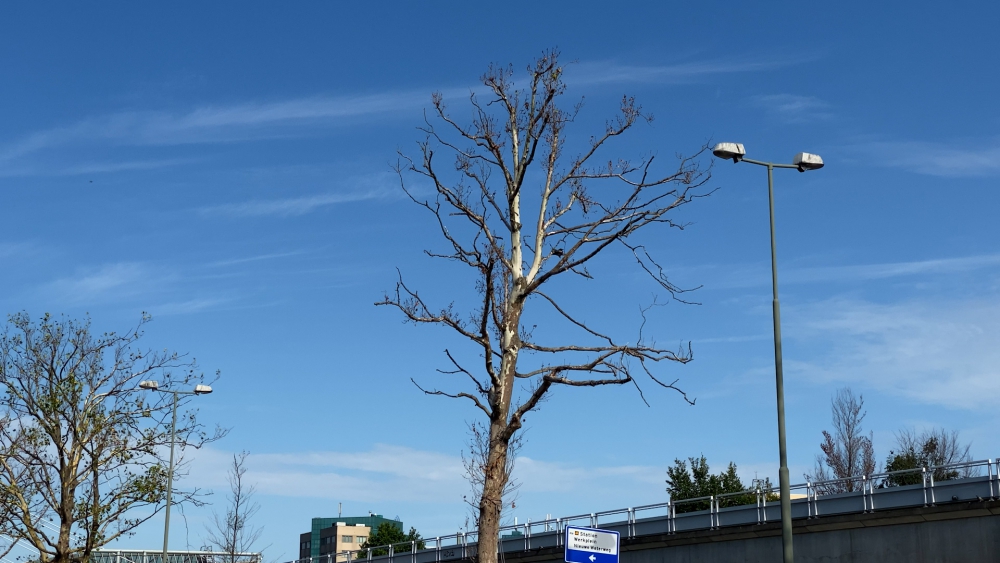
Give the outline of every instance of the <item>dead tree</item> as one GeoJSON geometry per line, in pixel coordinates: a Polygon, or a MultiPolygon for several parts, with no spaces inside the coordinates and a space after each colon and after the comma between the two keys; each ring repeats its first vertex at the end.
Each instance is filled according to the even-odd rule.
{"type": "Polygon", "coordinates": [[[256,486],[247,482],[246,473],[246,459],[249,453],[245,451],[234,455],[228,473],[230,492],[227,498],[227,506],[224,514],[213,512],[212,522],[206,527],[206,543],[221,552],[221,559],[217,557],[214,561],[222,563],[238,563],[246,560],[237,555],[252,552],[264,529],[253,524],[253,520],[260,509],[260,505],[255,501],[256,486]]]}
{"type": "Polygon", "coordinates": [[[844,388],[839,390],[831,402],[833,433],[822,431],[824,438],[820,446],[823,453],[817,456],[815,470],[812,475],[806,475],[807,480],[818,482],[837,480],[833,482],[823,483],[817,487],[820,492],[830,494],[860,490],[863,482],[860,476],[869,476],[877,470],[873,445],[872,434],[865,435],[862,428],[862,423],[866,415],[863,396],[854,394],[850,388],[844,388]]]}
{"type": "Polygon", "coordinates": [[[686,225],[673,220],[671,212],[707,193],[702,188],[710,175],[699,164],[704,147],[691,157],[679,157],[667,172],[656,172],[653,156],[634,161],[607,156],[608,145],[638,123],[652,120],[630,96],[621,99],[620,112],[600,133],[577,145],[568,145],[567,132],[582,104],[566,109],[558,103],[566,90],[557,52],[551,50],[529,65],[526,82],[514,84],[512,67],[491,66],[482,77],[487,95],[470,94],[472,122],[465,126],[450,115],[440,94],[434,93],[417,159],[401,154],[397,169],[403,189],[416,204],[428,211],[444,239],[447,250],[427,254],[467,266],[475,276],[476,304],[468,317],[452,305],[436,308],[400,278],[394,290],[376,304],[397,307],[411,323],[445,325],[471,344],[483,360],[476,370],[445,349],[450,368],[442,372],[467,377],[472,386],[467,392],[420,388],[427,394],[468,400],[486,417],[487,451],[478,501],[479,561],[494,563],[497,558],[498,531],[508,473],[509,445],[528,414],[554,386],[592,387],[634,384],[639,373],[661,386],[684,393],[652,370],[657,363],[691,361],[690,343],[675,350],[662,347],[642,333],[648,309],[642,311],[638,334],[625,341],[583,321],[554,291],[553,280],[564,274],[592,278],[587,266],[611,248],[628,253],[662,290],[677,299],[684,290],[674,285],[636,236],[644,228],[659,225],[682,228],[686,225]],[[532,311],[546,308],[580,335],[564,342],[541,342],[522,320],[529,303],[532,311]],[[406,183],[408,172],[432,184],[433,197],[424,199],[406,183]],[[513,401],[516,391],[524,394],[523,400],[513,401]]]}

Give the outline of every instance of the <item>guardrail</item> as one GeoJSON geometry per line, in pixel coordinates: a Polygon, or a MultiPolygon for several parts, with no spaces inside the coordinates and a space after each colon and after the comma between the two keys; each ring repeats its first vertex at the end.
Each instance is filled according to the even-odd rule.
{"type": "MultiPolygon", "coordinates": [[[[167,554],[167,563],[262,563],[262,553],[232,553],[205,551],[180,551],[170,550],[167,554]]],[[[163,554],[161,550],[156,551],[148,550],[129,550],[95,550],[90,557],[90,563],[163,563],[163,554]]]]}
{"type": "MultiPolygon", "coordinates": [[[[896,508],[933,505],[946,502],[992,499],[1000,497],[1000,460],[988,459],[799,484],[791,487],[791,491],[804,491],[791,502],[792,519],[798,519],[849,513],[864,513],[896,508]],[[980,473],[985,466],[986,476],[980,473]]],[[[618,531],[624,539],[647,535],[767,523],[780,520],[780,503],[775,489],[759,489],[646,505],[504,526],[500,528],[499,549],[505,553],[562,545],[564,528],[570,524],[618,531]],[[685,505],[708,502],[708,509],[677,513],[677,509],[685,505]],[[754,500],[744,504],[731,505],[737,497],[754,500]]],[[[461,532],[456,534],[425,539],[423,549],[415,542],[405,542],[296,560],[288,563],[438,563],[469,558],[477,554],[477,532],[461,532]]]]}

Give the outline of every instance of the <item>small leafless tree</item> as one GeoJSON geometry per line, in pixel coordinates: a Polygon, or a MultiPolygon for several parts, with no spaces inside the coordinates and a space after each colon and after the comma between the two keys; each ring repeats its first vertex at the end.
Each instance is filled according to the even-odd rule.
{"type": "Polygon", "coordinates": [[[862,428],[862,423],[866,415],[863,396],[854,394],[850,388],[844,388],[839,390],[831,401],[833,432],[823,431],[824,439],[820,446],[823,453],[816,458],[815,473],[806,475],[807,480],[817,482],[840,479],[840,481],[818,485],[818,490],[822,493],[829,494],[859,490],[862,485],[861,476],[869,476],[877,470],[873,445],[872,434],[865,435],[862,428]]]}
{"type": "Polygon", "coordinates": [[[640,372],[657,385],[680,392],[675,383],[653,373],[654,364],[691,361],[690,345],[668,350],[643,333],[648,309],[643,311],[638,333],[626,338],[616,337],[586,322],[559,294],[553,280],[575,275],[591,279],[589,267],[596,257],[616,249],[624,252],[665,291],[676,298],[683,290],[673,284],[636,235],[657,224],[683,228],[671,213],[701,195],[709,174],[698,165],[704,147],[692,157],[679,157],[667,172],[657,172],[652,156],[634,161],[607,155],[608,145],[638,124],[653,119],[629,96],[621,100],[620,113],[598,134],[578,144],[569,144],[569,128],[582,106],[560,106],[565,86],[557,52],[546,52],[529,67],[525,82],[516,85],[511,67],[491,66],[482,78],[487,100],[471,93],[472,122],[464,126],[449,113],[440,94],[432,95],[433,113],[428,117],[416,160],[401,154],[397,169],[403,189],[416,204],[429,212],[448,249],[427,254],[466,266],[475,279],[476,303],[467,316],[452,305],[436,308],[400,278],[394,290],[376,304],[397,307],[412,323],[444,325],[470,344],[481,358],[481,366],[473,368],[447,349],[448,373],[467,377],[472,386],[467,392],[422,388],[428,394],[468,400],[485,416],[486,459],[482,464],[482,488],[478,504],[479,558],[484,563],[495,563],[503,499],[509,477],[510,445],[525,418],[555,386],[591,387],[636,384],[640,372]],[[534,320],[550,315],[561,320],[558,343],[537,338],[524,316],[530,308],[534,320]],[[434,196],[426,200],[404,181],[407,172],[429,183],[434,196]]]}
{"type": "Polygon", "coordinates": [[[224,515],[214,511],[212,521],[207,527],[206,543],[222,553],[214,560],[223,563],[236,563],[243,560],[236,554],[252,552],[264,529],[254,526],[252,520],[261,508],[255,500],[256,486],[246,482],[246,459],[249,453],[245,451],[234,455],[228,473],[230,492],[226,499],[228,504],[224,515]]]}
{"type": "MultiPolygon", "coordinates": [[[[172,400],[171,396],[137,389],[140,379],[158,379],[162,389],[189,388],[203,380],[194,363],[174,353],[138,349],[141,328],[150,318],[145,315],[136,327],[124,334],[108,333],[92,335],[89,321],[54,319],[46,314],[36,323],[26,314],[12,315],[0,341],[0,534],[37,550],[40,563],[67,563],[87,560],[93,551],[131,532],[164,508],[168,473],[165,452],[170,451],[172,400]]],[[[225,434],[223,430],[207,436],[191,411],[178,419],[176,436],[180,454],[174,475],[183,474],[183,452],[188,447],[198,447],[225,434]]],[[[174,489],[173,504],[198,503],[198,489],[174,489]]]]}

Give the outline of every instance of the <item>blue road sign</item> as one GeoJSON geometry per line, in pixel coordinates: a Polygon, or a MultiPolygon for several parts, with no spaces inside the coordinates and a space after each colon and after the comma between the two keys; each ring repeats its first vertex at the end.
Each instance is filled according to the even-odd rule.
{"type": "Polygon", "coordinates": [[[565,561],[569,563],[619,563],[619,542],[620,536],[618,532],[584,527],[566,526],[565,531],[565,561]]]}

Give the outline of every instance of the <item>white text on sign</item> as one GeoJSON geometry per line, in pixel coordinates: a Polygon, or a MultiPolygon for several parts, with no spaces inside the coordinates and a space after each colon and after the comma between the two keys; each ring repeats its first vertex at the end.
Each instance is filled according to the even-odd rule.
{"type": "Polygon", "coordinates": [[[567,548],[571,550],[587,551],[597,553],[604,553],[613,555],[617,554],[618,545],[614,534],[586,530],[572,529],[568,535],[567,540],[567,548]]]}

